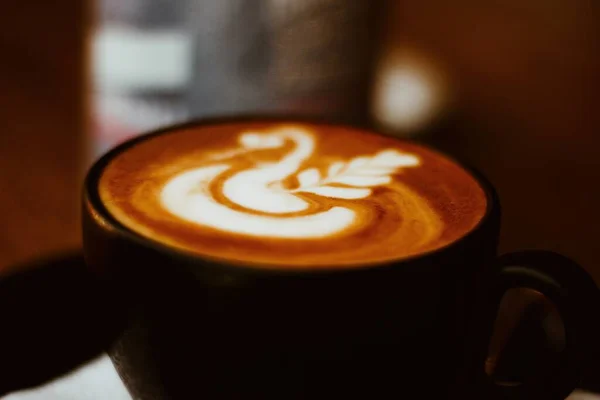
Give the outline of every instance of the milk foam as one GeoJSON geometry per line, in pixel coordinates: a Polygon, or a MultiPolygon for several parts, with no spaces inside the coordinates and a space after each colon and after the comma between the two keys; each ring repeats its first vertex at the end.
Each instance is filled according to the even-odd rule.
{"type": "Polygon", "coordinates": [[[149,137],[115,154],[103,171],[99,183],[100,198],[110,214],[127,228],[150,240],[203,257],[210,257],[268,268],[297,268],[362,267],[375,262],[396,260],[434,250],[450,244],[474,228],[484,215],[487,202],[485,193],[475,179],[459,165],[439,153],[413,143],[379,135],[357,128],[312,123],[268,121],[240,121],[192,126],[149,137]]]}
{"type": "Polygon", "coordinates": [[[207,154],[207,159],[212,160],[200,167],[185,171],[169,179],[160,193],[160,201],[167,211],[185,221],[226,232],[257,237],[293,239],[321,238],[340,234],[351,230],[359,221],[357,211],[350,206],[334,206],[327,209],[313,209],[305,194],[311,194],[322,198],[352,200],[369,198],[373,192],[373,188],[388,185],[392,182],[392,175],[398,173],[402,168],[417,167],[421,164],[417,156],[400,152],[394,149],[384,149],[373,155],[363,155],[350,159],[333,162],[324,171],[306,164],[316,152],[316,139],[308,129],[282,126],[267,132],[246,132],[239,136],[239,148],[226,150],[217,154],[207,154]],[[276,162],[257,162],[252,167],[235,172],[225,178],[221,178],[236,165],[236,157],[259,150],[279,148],[291,143],[293,148],[276,162]],[[289,189],[284,187],[283,182],[292,177],[298,182],[297,187],[289,189]],[[220,200],[214,190],[221,190],[221,194],[237,208],[220,200]],[[231,160],[226,161],[227,156],[232,156],[231,160]],[[214,183],[223,180],[219,186],[214,183]]]}

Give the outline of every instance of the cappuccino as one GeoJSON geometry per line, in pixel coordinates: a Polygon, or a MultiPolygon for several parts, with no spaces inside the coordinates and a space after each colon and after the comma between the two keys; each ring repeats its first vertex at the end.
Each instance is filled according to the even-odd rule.
{"type": "Polygon", "coordinates": [[[356,267],[405,258],[438,249],[461,238],[475,227],[485,214],[487,205],[485,193],[475,178],[460,166],[444,156],[422,146],[351,127],[312,123],[253,121],[186,127],[149,137],[117,153],[102,172],[99,185],[100,198],[111,215],[128,229],[155,242],[204,257],[271,268],[307,268],[356,267]]]}

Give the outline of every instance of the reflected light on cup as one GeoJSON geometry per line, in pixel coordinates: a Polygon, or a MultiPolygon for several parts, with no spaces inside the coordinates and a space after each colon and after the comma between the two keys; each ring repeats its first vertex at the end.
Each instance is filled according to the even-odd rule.
{"type": "Polygon", "coordinates": [[[378,67],[375,79],[372,106],[372,114],[377,124],[384,130],[399,136],[414,136],[424,129],[445,111],[449,99],[447,79],[441,68],[430,59],[416,52],[398,49],[388,54],[384,55],[378,67]]]}

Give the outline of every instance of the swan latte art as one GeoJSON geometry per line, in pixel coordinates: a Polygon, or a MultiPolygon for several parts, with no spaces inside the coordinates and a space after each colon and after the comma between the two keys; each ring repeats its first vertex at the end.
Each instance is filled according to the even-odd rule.
{"type": "Polygon", "coordinates": [[[437,249],[460,239],[477,225],[487,210],[486,196],[476,179],[461,167],[444,156],[421,146],[350,127],[308,123],[262,122],[233,122],[186,127],[146,138],[117,153],[102,172],[99,185],[100,198],[112,216],[130,230],[149,239],[205,257],[272,268],[349,267],[400,259],[437,249]]]}

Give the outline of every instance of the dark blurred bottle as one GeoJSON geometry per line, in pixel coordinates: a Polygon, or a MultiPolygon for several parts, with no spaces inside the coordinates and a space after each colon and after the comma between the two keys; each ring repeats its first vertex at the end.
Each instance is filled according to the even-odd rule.
{"type": "Polygon", "coordinates": [[[97,126],[95,140],[97,154],[129,137],[154,128],[197,117],[246,113],[282,113],[321,116],[363,124],[369,120],[369,95],[377,44],[377,24],[384,1],[344,0],[97,0],[100,17],[94,45],[94,61],[97,126]]]}

